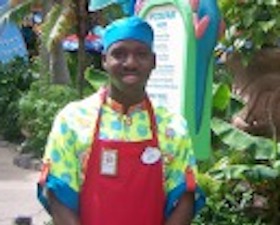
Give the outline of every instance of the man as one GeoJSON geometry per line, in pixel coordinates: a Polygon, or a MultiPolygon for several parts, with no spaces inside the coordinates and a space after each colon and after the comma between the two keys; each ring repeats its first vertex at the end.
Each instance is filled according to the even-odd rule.
{"type": "MultiPolygon", "coordinates": [[[[39,184],[39,197],[52,215],[55,225],[183,225],[190,224],[194,213],[195,193],[197,189],[192,169],[195,163],[190,141],[187,131],[186,122],[182,117],[171,114],[163,107],[152,104],[145,91],[146,84],[151,72],[155,67],[155,55],[153,51],[153,31],[147,23],[138,17],[131,17],[118,20],[107,26],[103,39],[104,50],[103,59],[103,66],[109,75],[109,84],[93,95],[81,101],[71,103],[58,114],[49,137],[44,158],[45,164],[39,184]]],[[[202,199],[198,191],[195,199],[202,199]]]]}

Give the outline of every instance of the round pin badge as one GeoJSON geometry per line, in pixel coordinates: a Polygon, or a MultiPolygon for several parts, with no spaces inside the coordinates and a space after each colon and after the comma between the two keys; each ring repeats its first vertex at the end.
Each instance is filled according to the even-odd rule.
{"type": "Polygon", "coordinates": [[[144,151],[141,156],[141,161],[145,164],[153,164],[157,162],[161,157],[161,153],[159,149],[155,147],[147,147],[144,151]]]}

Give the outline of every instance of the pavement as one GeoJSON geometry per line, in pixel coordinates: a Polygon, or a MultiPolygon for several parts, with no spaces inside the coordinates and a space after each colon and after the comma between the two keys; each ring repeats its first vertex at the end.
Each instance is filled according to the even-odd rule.
{"type": "MultiPolygon", "coordinates": [[[[31,225],[44,225],[48,224],[51,220],[49,216],[42,207],[38,201],[36,195],[36,183],[39,176],[38,165],[37,161],[30,167],[26,159],[24,160],[25,166],[21,167],[15,164],[20,161],[19,159],[20,153],[16,150],[16,146],[5,141],[0,139],[0,225],[10,225],[17,224],[14,220],[18,217],[24,217],[33,219],[31,225]]],[[[25,225],[30,224],[28,223],[24,223],[25,225]]]]}

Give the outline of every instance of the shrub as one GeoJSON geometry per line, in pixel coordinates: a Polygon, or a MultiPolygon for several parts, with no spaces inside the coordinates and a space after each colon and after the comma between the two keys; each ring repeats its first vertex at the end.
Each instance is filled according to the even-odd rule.
{"type": "Polygon", "coordinates": [[[6,140],[13,141],[17,141],[21,136],[19,127],[17,122],[19,114],[18,111],[18,102],[20,98],[28,89],[30,85],[34,79],[29,63],[25,59],[21,58],[16,58],[16,59],[6,64],[0,64],[0,132],[6,140]]]}
{"type": "Polygon", "coordinates": [[[47,137],[50,131],[52,123],[57,112],[62,108],[69,102],[78,98],[78,94],[76,90],[68,86],[62,85],[49,85],[45,80],[41,80],[33,83],[29,91],[26,95],[22,97],[19,103],[20,115],[20,122],[22,129],[22,131],[25,135],[26,139],[22,146],[24,151],[31,151],[37,156],[41,156],[46,143],[47,137]]]}

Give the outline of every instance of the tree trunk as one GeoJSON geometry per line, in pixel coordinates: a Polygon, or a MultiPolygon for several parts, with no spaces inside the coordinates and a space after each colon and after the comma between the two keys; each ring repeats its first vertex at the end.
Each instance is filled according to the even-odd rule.
{"type": "Polygon", "coordinates": [[[86,66],[86,55],[84,42],[87,32],[87,26],[86,19],[88,14],[87,9],[87,1],[85,0],[77,0],[76,3],[76,9],[78,21],[78,36],[79,40],[78,57],[78,68],[77,81],[76,79],[79,94],[81,98],[83,96],[84,78],[84,73],[86,66]]]}
{"type": "MultiPolygon", "coordinates": [[[[40,58],[42,62],[42,64],[40,68],[40,74],[43,76],[45,76],[49,74],[50,62],[50,57],[49,52],[45,46],[43,45],[45,44],[40,43],[39,48],[39,52],[40,58]]],[[[51,1],[43,1],[42,4],[42,12],[43,20],[46,16],[46,15],[50,10],[52,6],[53,2],[53,0],[49,0],[51,1]]]]}
{"type": "Polygon", "coordinates": [[[50,69],[52,76],[52,83],[57,84],[64,84],[66,85],[71,83],[70,75],[66,60],[65,59],[64,53],[61,42],[57,42],[59,43],[55,43],[50,53],[50,69]]]}
{"type": "MultiPolygon", "coordinates": [[[[49,79],[50,82],[56,84],[70,84],[71,80],[67,62],[66,62],[62,46],[60,42],[56,43],[55,43],[51,51],[48,51],[46,47],[42,44],[40,46],[40,55],[42,62],[41,70],[41,74],[45,75],[47,74],[51,74],[51,77],[49,79]]],[[[44,18],[51,9],[55,1],[53,0],[49,0],[51,1],[43,1],[42,9],[43,17],[44,18]]]]}

